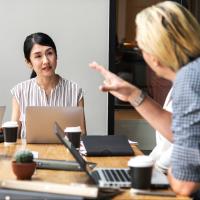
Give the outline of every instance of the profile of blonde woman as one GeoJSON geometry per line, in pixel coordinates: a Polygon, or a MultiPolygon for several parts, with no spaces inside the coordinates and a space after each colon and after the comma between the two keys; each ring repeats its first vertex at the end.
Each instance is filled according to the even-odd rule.
{"type": "Polygon", "coordinates": [[[192,14],[184,7],[177,3],[170,1],[166,1],[152,6],[145,9],[138,13],[136,17],[137,35],[136,39],[139,47],[143,50],[150,54],[155,56],[163,65],[167,66],[176,71],[182,66],[188,63],[191,58],[195,58],[199,55],[200,49],[200,28],[199,24],[192,14]]]}
{"type": "MultiPolygon", "coordinates": [[[[173,143],[173,147],[170,160],[170,167],[168,171],[168,176],[171,187],[177,194],[184,195],[198,195],[200,190],[200,147],[199,143],[200,139],[200,59],[200,26],[197,21],[188,10],[181,5],[171,1],[165,1],[147,8],[137,14],[136,19],[136,40],[141,51],[145,61],[154,72],[159,76],[173,82],[173,89],[171,94],[172,104],[172,113],[167,110],[165,110],[139,88],[121,79],[107,70],[102,66],[95,62],[91,63],[90,67],[101,73],[105,80],[99,89],[105,92],[109,92],[113,95],[121,100],[129,102],[134,107],[136,111],[140,113],[147,122],[168,140],[173,143]]],[[[200,200],[200,196],[194,197],[200,200]]]]}

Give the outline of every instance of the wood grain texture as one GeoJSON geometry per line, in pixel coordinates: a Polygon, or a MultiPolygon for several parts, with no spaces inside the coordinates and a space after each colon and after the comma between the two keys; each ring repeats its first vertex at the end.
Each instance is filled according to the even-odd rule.
{"type": "MultiPolygon", "coordinates": [[[[35,151],[39,153],[39,158],[49,159],[70,160],[74,160],[68,151],[63,145],[59,144],[35,144],[21,145],[21,141],[18,140],[17,144],[5,148],[3,143],[0,144],[0,180],[16,180],[16,178],[12,171],[11,166],[11,161],[14,155],[17,150],[26,148],[32,151],[35,151]]],[[[88,178],[84,172],[75,172],[65,171],[51,170],[37,169],[32,178],[31,182],[46,182],[64,184],[70,184],[74,183],[83,184],[88,183],[86,184],[90,185],[88,178]]],[[[129,156],[125,156],[121,157],[86,157],[86,160],[97,163],[97,167],[127,167],[127,163],[130,158],[129,156]]],[[[133,199],[139,199],[137,200],[144,199],[154,200],[161,199],[173,199],[186,200],[191,199],[186,197],[175,197],[177,198],[168,197],[140,195],[131,194],[131,190],[124,190],[124,192],[118,195],[112,199],[116,200],[133,199]]],[[[135,155],[141,155],[142,153],[136,146],[132,145],[135,155]]]]}

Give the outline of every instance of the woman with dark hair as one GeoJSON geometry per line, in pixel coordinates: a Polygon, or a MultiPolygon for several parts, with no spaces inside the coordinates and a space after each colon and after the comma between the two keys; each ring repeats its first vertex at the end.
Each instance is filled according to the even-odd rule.
{"type": "MultiPolygon", "coordinates": [[[[38,32],[39,33],[34,33],[26,37],[24,44],[24,54],[26,62],[32,71],[31,79],[19,83],[10,90],[13,96],[12,105],[12,120],[17,121],[19,124],[22,138],[26,138],[25,125],[25,111],[27,106],[60,106],[64,107],[75,106],[79,106],[84,107],[83,91],[76,83],[65,79],[55,73],[57,65],[57,51],[54,42],[48,35],[44,33],[38,32]]],[[[86,133],[85,126],[83,132],[86,133]]]]}

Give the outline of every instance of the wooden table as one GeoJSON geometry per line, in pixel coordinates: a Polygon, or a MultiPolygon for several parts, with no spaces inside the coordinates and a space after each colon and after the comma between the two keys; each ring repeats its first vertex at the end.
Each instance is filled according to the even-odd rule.
{"type": "MultiPolygon", "coordinates": [[[[34,144],[22,145],[20,139],[16,145],[5,147],[3,143],[0,144],[0,180],[16,180],[15,176],[12,171],[11,166],[11,161],[15,152],[21,149],[26,148],[32,151],[35,151],[39,153],[39,158],[48,159],[70,160],[74,160],[72,156],[64,146],[60,144],[34,144]]],[[[32,178],[32,181],[44,181],[62,184],[81,183],[83,184],[88,182],[88,178],[84,172],[75,172],[69,171],[51,170],[37,169],[35,173],[32,178]]],[[[86,157],[86,160],[97,163],[97,167],[127,167],[127,163],[130,158],[129,156],[124,156],[122,157],[86,157]]],[[[141,195],[136,195],[131,193],[129,189],[128,189],[119,195],[118,195],[113,198],[114,200],[143,199],[155,200],[160,199],[172,199],[187,200],[191,198],[177,196],[176,198],[170,197],[153,196],[141,195]]],[[[137,147],[133,145],[132,147],[136,155],[141,155],[142,153],[137,147]]]]}

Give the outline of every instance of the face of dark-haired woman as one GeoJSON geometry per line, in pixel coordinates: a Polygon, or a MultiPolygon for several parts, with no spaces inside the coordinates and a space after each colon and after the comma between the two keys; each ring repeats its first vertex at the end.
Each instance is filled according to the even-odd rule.
{"type": "Polygon", "coordinates": [[[34,44],[30,54],[30,62],[28,62],[29,66],[36,72],[37,76],[42,77],[49,77],[55,74],[55,70],[57,65],[57,57],[55,51],[52,47],[48,46],[43,46],[38,44],[34,44]]]}

